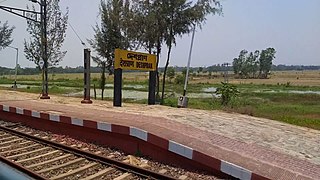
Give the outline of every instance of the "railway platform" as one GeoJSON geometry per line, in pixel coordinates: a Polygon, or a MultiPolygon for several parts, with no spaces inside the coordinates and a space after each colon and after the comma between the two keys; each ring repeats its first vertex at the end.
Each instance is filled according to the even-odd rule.
{"type": "Polygon", "coordinates": [[[188,109],[181,109],[159,106],[151,106],[135,104],[123,104],[123,107],[112,107],[112,102],[96,101],[92,104],[81,104],[79,98],[52,96],[50,100],[40,100],[34,95],[12,91],[0,96],[0,118],[17,121],[23,117],[27,117],[21,122],[42,129],[49,130],[95,140],[100,143],[112,144],[119,148],[125,149],[129,152],[138,152],[170,163],[180,163],[190,167],[199,167],[214,173],[223,173],[239,179],[320,179],[320,131],[291,125],[266,119],[218,111],[208,111],[188,109]],[[65,124],[59,127],[58,124],[65,124]]]}

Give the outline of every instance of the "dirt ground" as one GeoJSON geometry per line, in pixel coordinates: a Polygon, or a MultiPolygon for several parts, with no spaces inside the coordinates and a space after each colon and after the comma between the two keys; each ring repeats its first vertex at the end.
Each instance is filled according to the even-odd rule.
{"type": "Polygon", "coordinates": [[[189,108],[181,109],[157,105],[151,106],[140,104],[123,103],[123,107],[113,107],[111,101],[106,101],[94,100],[93,104],[82,104],[80,103],[82,99],[78,98],[50,95],[51,99],[49,100],[39,100],[40,95],[13,91],[0,90],[0,104],[4,104],[9,101],[20,101],[31,100],[36,103],[38,101],[51,104],[63,104],[77,108],[78,107],[86,107],[92,109],[106,110],[116,112],[121,112],[145,115],[155,117],[163,117],[175,121],[193,126],[201,130],[210,132],[248,143],[252,143],[267,147],[279,152],[292,155],[301,159],[304,159],[316,164],[320,164],[320,131],[302,127],[287,124],[267,119],[254,117],[233,113],[228,113],[220,111],[213,111],[189,109],[189,108]]]}

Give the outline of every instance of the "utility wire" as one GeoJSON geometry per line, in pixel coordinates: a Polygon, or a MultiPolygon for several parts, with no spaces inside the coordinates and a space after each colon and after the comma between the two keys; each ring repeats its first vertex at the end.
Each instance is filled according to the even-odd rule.
{"type": "MultiPolygon", "coordinates": [[[[74,33],[80,41],[82,45],[86,47],[86,45],[82,40],[78,34],[75,30],[73,26],[71,24],[68,18],[68,23],[74,33]]],[[[68,13],[63,13],[65,15],[68,13]]]]}
{"type": "Polygon", "coordinates": [[[83,46],[87,46],[86,45],[82,40],[78,34],[73,27],[69,21],[68,22],[68,23],[73,31],[80,41],[83,46]]]}

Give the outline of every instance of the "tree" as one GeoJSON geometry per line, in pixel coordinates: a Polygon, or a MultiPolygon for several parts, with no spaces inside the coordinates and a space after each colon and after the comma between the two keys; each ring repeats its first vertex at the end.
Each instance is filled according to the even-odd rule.
{"type": "Polygon", "coordinates": [[[276,50],[273,48],[267,48],[266,50],[262,50],[261,53],[259,60],[260,67],[259,72],[259,77],[262,78],[267,78],[268,74],[271,69],[273,59],[275,58],[276,50]]]}
{"type": "Polygon", "coordinates": [[[238,58],[234,58],[233,61],[233,65],[232,63],[234,72],[235,75],[239,75],[241,71],[241,63],[239,59],[238,58]]]}
{"type": "Polygon", "coordinates": [[[167,71],[168,71],[167,74],[168,72],[168,77],[170,81],[171,83],[171,81],[175,76],[175,71],[174,67],[169,67],[167,71]]]}
{"type": "Polygon", "coordinates": [[[116,48],[126,49],[130,47],[130,42],[128,36],[129,23],[127,24],[129,16],[130,6],[128,0],[125,1],[121,0],[106,0],[108,1],[101,0],[100,8],[101,20],[101,25],[99,26],[98,24],[93,28],[95,33],[94,39],[88,40],[90,44],[97,54],[93,59],[98,65],[102,69],[101,76],[101,80],[100,87],[102,91],[102,100],[103,96],[105,87],[105,75],[106,69],[111,75],[113,72],[112,68],[114,60],[114,52],[116,48]]]}
{"type": "Polygon", "coordinates": [[[136,12],[133,23],[134,21],[139,29],[131,28],[131,34],[136,37],[137,44],[137,48],[143,48],[150,53],[156,53],[157,57],[156,72],[156,97],[159,102],[159,94],[160,90],[159,65],[160,56],[162,49],[162,45],[164,40],[164,36],[167,28],[167,25],[163,16],[158,15],[162,12],[162,8],[163,0],[149,0],[143,1],[135,0],[134,7],[134,12],[136,12]]]}
{"type": "Polygon", "coordinates": [[[133,0],[133,11],[135,12],[132,20],[137,28],[131,28],[132,35],[136,37],[135,42],[136,48],[142,47],[150,53],[156,53],[158,61],[156,66],[157,72],[157,97],[159,97],[160,86],[159,83],[159,76],[158,65],[163,43],[165,43],[169,49],[166,66],[164,72],[164,78],[162,92],[162,98],[163,100],[164,92],[165,77],[168,68],[172,45],[176,42],[175,40],[176,36],[182,36],[182,35],[190,32],[195,25],[201,26],[204,21],[207,14],[214,13],[220,11],[220,4],[215,0],[199,0],[192,6],[193,3],[185,0],[147,0],[145,1],[133,0]]]}
{"type": "Polygon", "coordinates": [[[256,73],[258,70],[258,64],[259,64],[258,60],[259,54],[260,53],[257,49],[254,53],[252,52],[249,53],[249,55],[246,59],[246,63],[248,74],[247,74],[249,78],[255,78],[256,74],[256,73]]]}
{"type": "Polygon", "coordinates": [[[182,72],[183,77],[186,77],[187,69],[188,68],[184,68],[183,67],[182,72]]]}
{"type": "Polygon", "coordinates": [[[247,50],[242,50],[239,55],[238,58],[234,58],[233,63],[234,73],[238,75],[242,78],[242,77],[247,75],[247,68],[245,63],[246,63],[247,56],[248,52],[247,50]]]}
{"type": "Polygon", "coordinates": [[[198,75],[199,74],[203,72],[203,67],[199,67],[197,71],[198,75]]]}
{"type": "Polygon", "coordinates": [[[258,70],[259,72],[258,78],[267,78],[267,75],[271,69],[272,64],[272,60],[275,58],[275,54],[276,52],[274,48],[267,48],[266,50],[262,50],[261,53],[257,50],[254,53],[252,52],[249,53],[247,50],[242,50],[240,53],[238,58],[234,58],[233,61],[233,69],[235,74],[240,76],[240,78],[257,78],[256,74],[257,74],[258,70]]]}
{"type": "Polygon", "coordinates": [[[10,27],[9,28],[8,22],[5,22],[2,26],[1,24],[1,20],[0,23],[0,50],[4,49],[5,48],[11,44],[13,40],[11,39],[12,33],[15,27],[14,26],[10,27]]]}
{"type": "MultiPolygon", "coordinates": [[[[56,66],[62,61],[67,52],[68,51],[61,51],[62,46],[66,36],[67,25],[68,21],[68,9],[64,15],[61,11],[59,5],[60,0],[47,0],[47,12],[46,16],[47,24],[47,46],[48,52],[47,56],[48,60],[48,67],[56,66]]],[[[24,40],[24,50],[26,58],[30,61],[33,61],[39,67],[39,62],[42,58],[41,41],[41,24],[27,19],[27,31],[31,36],[29,40],[30,41],[24,40]]],[[[36,15],[32,14],[28,15],[34,20],[36,15]]],[[[32,6],[32,9],[35,10],[35,6],[32,6]]]]}
{"type": "Polygon", "coordinates": [[[192,1],[188,2],[185,0],[167,0],[161,3],[159,15],[164,19],[167,26],[167,28],[164,36],[164,40],[168,49],[167,58],[163,75],[162,90],[161,104],[163,104],[165,87],[165,83],[166,75],[169,64],[172,47],[173,44],[176,44],[176,37],[178,36],[180,37],[185,34],[189,34],[197,25],[201,27],[201,26],[206,20],[206,16],[209,14],[215,14],[221,12],[221,7],[219,2],[215,0],[198,0],[192,7],[192,1]]]}

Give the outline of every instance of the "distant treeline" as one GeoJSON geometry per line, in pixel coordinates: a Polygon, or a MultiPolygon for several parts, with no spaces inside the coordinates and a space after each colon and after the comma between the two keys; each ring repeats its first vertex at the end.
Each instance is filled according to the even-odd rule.
{"type": "MultiPolygon", "coordinates": [[[[279,64],[281,65],[272,65],[271,71],[286,71],[295,70],[299,71],[306,70],[320,70],[320,66],[314,66],[294,65],[283,65],[279,64]]],[[[201,72],[205,73],[210,72],[231,71],[233,71],[233,66],[225,66],[218,64],[206,67],[192,67],[190,68],[191,72],[201,72]]],[[[59,67],[50,68],[48,73],[83,73],[84,69],[82,66],[74,67],[63,67],[59,67]]],[[[30,75],[39,74],[41,71],[37,68],[24,68],[18,67],[18,74],[21,75],[30,75]]],[[[0,75],[12,75],[15,73],[15,69],[13,68],[0,67],[0,75]]],[[[97,67],[91,67],[91,72],[94,73],[99,73],[101,72],[101,68],[97,67]]],[[[182,72],[187,67],[181,67],[175,66],[174,68],[176,72],[182,72]]],[[[160,70],[158,71],[163,72],[164,68],[162,67],[158,69],[160,70]]]]}

